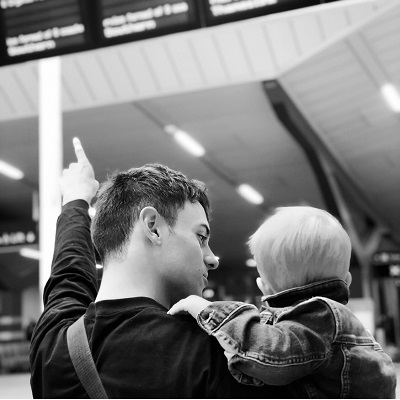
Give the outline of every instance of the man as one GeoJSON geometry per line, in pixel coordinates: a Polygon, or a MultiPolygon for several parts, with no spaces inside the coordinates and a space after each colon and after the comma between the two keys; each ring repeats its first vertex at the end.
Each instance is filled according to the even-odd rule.
{"type": "Polygon", "coordinates": [[[293,387],[258,387],[239,384],[230,376],[223,353],[216,339],[198,329],[195,322],[188,316],[174,317],[167,315],[168,308],[176,301],[191,294],[200,294],[207,284],[208,271],[219,265],[209,246],[210,229],[208,220],[209,202],[202,184],[160,165],[150,165],[115,174],[100,188],[92,230],[93,241],[103,261],[104,271],[101,286],[98,292],[94,251],[91,239],[88,206],[99,188],[93,170],[78,140],[73,140],[78,161],[64,171],[62,180],[63,210],[57,222],[56,241],[51,276],[44,290],[44,311],[33,334],[31,349],[31,386],[34,397],[71,398],[83,398],[88,397],[76,374],[68,352],[66,337],[67,328],[83,314],[85,328],[93,358],[108,397],[113,398],[152,398],[293,397],[293,387]]]}

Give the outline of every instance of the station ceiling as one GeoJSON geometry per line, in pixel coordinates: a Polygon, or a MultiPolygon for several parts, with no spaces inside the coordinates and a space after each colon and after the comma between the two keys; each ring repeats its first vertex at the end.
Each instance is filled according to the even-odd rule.
{"type": "MultiPolygon", "coordinates": [[[[249,255],[245,242],[274,206],[306,204],[321,208],[327,208],[316,176],[304,151],[277,115],[266,87],[267,82],[276,83],[307,123],[307,127],[318,139],[317,151],[331,157],[330,171],[343,183],[344,194],[355,220],[366,217],[373,225],[381,228],[395,245],[400,243],[400,114],[388,109],[380,92],[381,85],[389,82],[400,88],[400,4],[396,1],[336,2],[327,8],[318,7],[217,27],[67,56],[63,57],[63,121],[64,167],[73,162],[72,137],[79,136],[100,182],[111,172],[154,162],[165,164],[207,184],[213,208],[211,246],[220,259],[221,266],[228,274],[229,268],[244,268],[249,255]],[[204,159],[195,158],[179,147],[162,128],[170,123],[186,131],[204,146],[207,152],[204,159]],[[237,194],[235,184],[248,183],[260,192],[265,200],[262,206],[250,204],[237,194]]],[[[32,220],[32,193],[38,190],[38,69],[36,61],[23,64],[0,68],[0,157],[23,170],[26,175],[24,181],[13,181],[0,175],[0,221],[32,220]]],[[[13,269],[20,261],[20,255],[3,257],[0,252],[0,265],[13,269]]],[[[364,222],[358,222],[363,235],[364,222]]]]}

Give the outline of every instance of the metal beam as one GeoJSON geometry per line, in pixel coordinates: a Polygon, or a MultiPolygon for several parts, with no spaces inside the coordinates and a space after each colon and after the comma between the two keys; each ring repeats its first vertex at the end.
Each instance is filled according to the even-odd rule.
{"type": "Polygon", "coordinates": [[[363,297],[371,297],[371,257],[378,247],[381,236],[387,230],[382,222],[383,218],[375,212],[373,208],[366,200],[366,196],[351,179],[315,132],[277,81],[264,82],[264,89],[278,118],[302,148],[314,172],[326,205],[326,210],[339,219],[347,231],[351,239],[354,253],[361,268],[362,284],[362,291],[363,297]],[[338,179],[350,194],[354,201],[363,212],[365,216],[369,216],[375,223],[376,227],[366,240],[362,239],[356,228],[351,212],[345,200],[339,184],[338,179]]]}
{"type": "MultiPolygon", "coordinates": [[[[390,231],[393,238],[400,244],[400,228],[392,225],[372,203],[369,199],[368,194],[363,191],[359,186],[349,175],[336,158],[327,147],[305,118],[277,80],[264,82],[264,89],[278,117],[283,124],[303,148],[308,156],[310,146],[317,158],[326,160],[331,167],[343,187],[364,214],[374,221],[377,227],[390,231]]],[[[324,197],[331,197],[325,184],[320,185],[324,197]]],[[[335,215],[334,205],[331,212],[329,208],[332,199],[326,200],[328,211],[335,215]]],[[[318,176],[320,167],[314,170],[319,181],[325,179],[318,176]]],[[[314,169],[314,161],[309,160],[314,169]]]]}

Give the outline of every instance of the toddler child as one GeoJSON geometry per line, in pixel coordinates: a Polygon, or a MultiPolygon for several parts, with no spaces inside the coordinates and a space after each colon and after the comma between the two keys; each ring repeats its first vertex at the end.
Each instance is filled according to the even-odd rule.
{"type": "Polygon", "coordinates": [[[278,208],[275,213],[264,222],[249,240],[249,246],[256,262],[259,276],[256,283],[264,295],[261,310],[250,304],[230,301],[210,302],[198,296],[191,296],[178,302],[169,310],[169,314],[188,312],[207,333],[216,337],[225,351],[230,372],[240,383],[258,385],[284,385],[295,381],[310,398],[395,398],[396,376],[395,369],[391,359],[346,305],[349,297],[351,244],[348,235],[339,222],[327,212],[316,208],[299,206],[278,208]]]}

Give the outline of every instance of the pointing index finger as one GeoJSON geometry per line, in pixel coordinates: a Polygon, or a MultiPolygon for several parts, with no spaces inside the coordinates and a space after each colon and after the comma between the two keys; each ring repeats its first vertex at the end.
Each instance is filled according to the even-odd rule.
{"type": "Polygon", "coordinates": [[[84,151],[81,143],[79,139],[75,137],[74,139],[73,137],[73,143],[75,151],[75,152],[78,162],[89,163],[89,160],[88,160],[84,151]]]}

